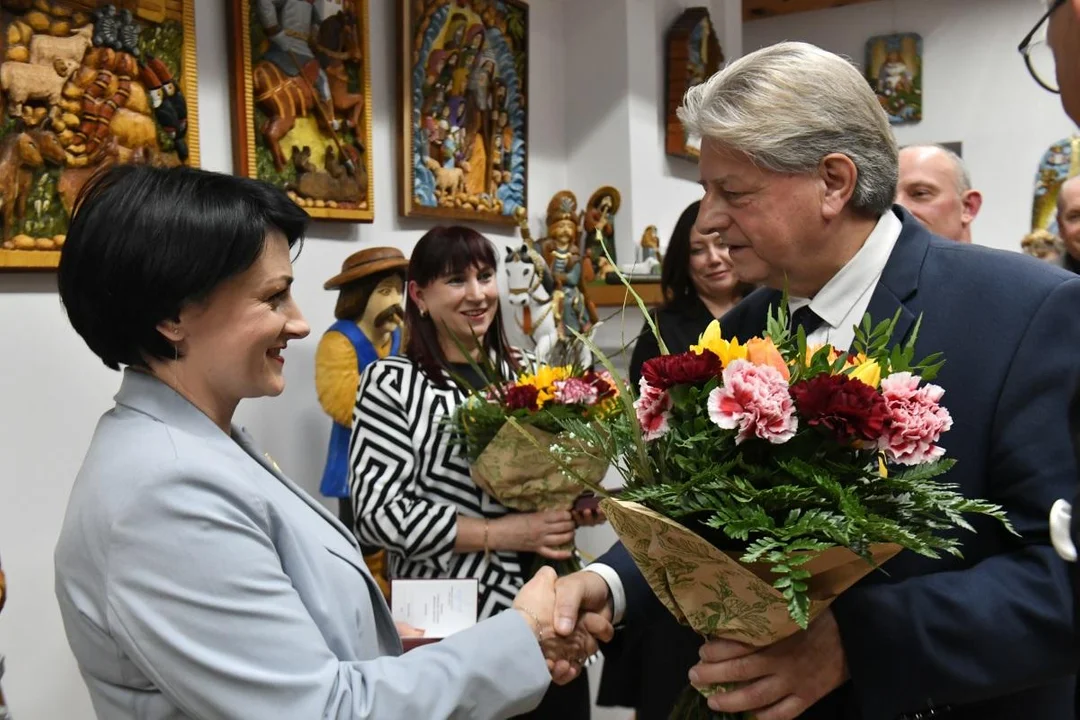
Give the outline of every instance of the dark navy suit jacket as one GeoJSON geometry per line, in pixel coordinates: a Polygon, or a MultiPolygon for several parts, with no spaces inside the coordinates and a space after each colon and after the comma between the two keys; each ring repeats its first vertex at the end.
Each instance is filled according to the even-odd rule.
{"type": "MultiPolygon", "coordinates": [[[[1076,494],[1077,468],[1067,421],[1069,401],[1080,368],[1080,277],[1024,256],[946,240],[931,234],[906,211],[893,207],[904,227],[867,309],[875,323],[901,312],[894,342],[907,336],[922,313],[916,357],[943,351],[947,361],[935,382],[946,390],[943,400],[955,422],[941,443],[957,463],[944,480],[958,484],[965,495],[988,499],[1003,506],[1022,538],[1011,536],[993,521],[975,520],[976,534],[959,531],[964,557],[932,560],[905,551],[844,594],[833,604],[852,679],[801,716],[810,720],[890,720],[907,717],[947,717],[956,720],[1074,720],[1074,687],[1078,656],[1069,572],[1049,544],[1048,515],[1054,500],[1076,494]]],[[[646,621],[649,613],[664,612],[620,542],[599,560],[618,571],[627,593],[627,623],[646,621]]],[[[780,301],[780,292],[761,288],[721,318],[724,336],[744,339],[764,332],[767,307],[780,301]]]]}

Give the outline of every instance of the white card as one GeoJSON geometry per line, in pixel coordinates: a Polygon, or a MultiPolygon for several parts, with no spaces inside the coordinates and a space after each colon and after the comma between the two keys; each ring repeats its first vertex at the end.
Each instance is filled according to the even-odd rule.
{"type": "Polygon", "coordinates": [[[424,638],[443,638],[474,625],[477,621],[478,607],[478,581],[474,579],[394,579],[391,584],[392,614],[395,621],[404,622],[417,628],[424,629],[424,638]]]}

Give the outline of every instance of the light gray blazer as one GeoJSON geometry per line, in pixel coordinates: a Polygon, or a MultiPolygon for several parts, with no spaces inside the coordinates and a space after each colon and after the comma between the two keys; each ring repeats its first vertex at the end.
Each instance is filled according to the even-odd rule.
{"type": "Polygon", "coordinates": [[[505,612],[452,637],[403,655],[389,610],[366,567],[352,534],[316,501],[283,475],[238,427],[227,437],[210,419],[172,389],[147,374],[127,370],[114,407],[101,418],[74,486],[55,554],[56,592],[68,639],[87,684],[99,719],[162,720],[180,718],[258,720],[497,718],[527,712],[538,704],[551,679],[533,633],[518,612],[505,612]]]}

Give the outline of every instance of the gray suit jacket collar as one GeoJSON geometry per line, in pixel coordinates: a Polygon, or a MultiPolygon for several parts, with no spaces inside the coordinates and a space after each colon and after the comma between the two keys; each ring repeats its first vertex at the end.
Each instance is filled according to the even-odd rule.
{"type": "Polygon", "coordinates": [[[320,503],[286,476],[267,453],[260,451],[244,428],[232,424],[231,439],[202,411],[171,387],[147,372],[126,368],[120,389],[114,398],[117,403],[154,418],[166,424],[183,430],[216,445],[234,451],[237,447],[242,450],[329,523],[360,553],[360,548],[352,532],[320,503]]]}

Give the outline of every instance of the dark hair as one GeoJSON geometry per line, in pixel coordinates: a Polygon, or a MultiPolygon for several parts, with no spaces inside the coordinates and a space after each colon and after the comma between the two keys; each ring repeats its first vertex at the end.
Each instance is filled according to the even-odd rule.
{"type": "MultiPolygon", "coordinates": [[[[436,226],[422,236],[412,251],[407,278],[422,288],[443,276],[463,273],[470,267],[490,266],[494,271],[498,266],[494,245],[482,234],[466,226],[436,226]]],[[[405,325],[406,345],[405,356],[417,363],[438,387],[447,387],[444,371],[449,365],[438,341],[438,331],[431,316],[422,317],[416,302],[406,303],[405,325]]],[[[516,357],[508,342],[503,324],[502,306],[500,301],[493,321],[483,339],[483,351],[495,354],[495,366],[501,368],[506,362],[513,368],[517,367],[516,357]]]]}
{"type": "MultiPolygon", "coordinates": [[[[672,232],[662,261],[661,276],[661,288],[664,299],[664,309],[677,309],[689,302],[698,299],[699,295],[690,277],[690,236],[699,212],[700,201],[695,201],[682,212],[672,232]]],[[[752,284],[739,282],[734,289],[735,298],[743,298],[755,288],[752,284]]]]}
{"type": "Polygon", "coordinates": [[[370,299],[376,288],[385,278],[396,276],[404,283],[406,279],[405,269],[394,269],[371,274],[343,285],[340,289],[334,312],[335,319],[355,319],[362,316],[370,299]]]}
{"type": "Polygon", "coordinates": [[[156,329],[162,321],[178,317],[183,306],[206,298],[221,282],[250,268],[262,252],[268,232],[281,231],[291,248],[300,243],[309,217],[283,192],[264,182],[184,167],[158,168],[145,165],[118,165],[94,176],[79,194],[59,262],[58,281],[60,299],[75,330],[108,367],[118,370],[120,365],[145,366],[148,358],[177,358],[177,349],[156,329]]]}

